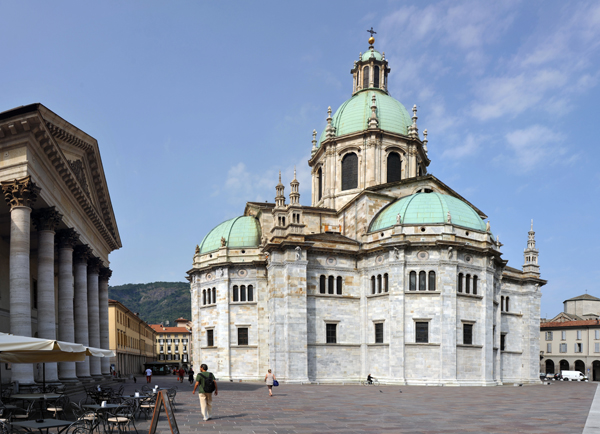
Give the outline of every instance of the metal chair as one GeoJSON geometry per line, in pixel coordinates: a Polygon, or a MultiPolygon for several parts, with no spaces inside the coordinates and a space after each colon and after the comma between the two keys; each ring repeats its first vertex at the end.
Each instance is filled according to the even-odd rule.
{"type": "Polygon", "coordinates": [[[28,420],[29,418],[34,412],[35,400],[34,402],[33,400],[28,402],[26,408],[21,408],[19,407],[11,410],[12,418],[12,420],[28,420]]]}
{"type": "Polygon", "coordinates": [[[91,434],[91,433],[93,429],[86,421],[82,420],[78,420],[69,425],[68,427],[64,432],[64,434],[91,434]]]}
{"type": "Polygon", "coordinates": [[[96,413],[90,410],[86,410],[79,405],[75,403],[71,403],[71,407],[74,415],[76,417],[76,421],[87,426],[88,432],[92,431],[100,425],[100,421],[96,413]]]}
{"type": "Polygon", "coordinates": [[[46,407],[46,411],[53,413],[54,420],[60,416],[64,419],[66,419],[65,412],[69,409],[70,405],[70,399],[66,395],[62,395],[51,403],[46,407]]]}
{"type": "Polygon", "coordinates": [[[114,413],[108,413],[108,417],[106,419],[107,424],[111,433],[115,426],[120,434],[122,433],[124,428],[127,427],[127,432],[129,432],[129,427],[132,426],[135,430],[135,432],[139,434],[137,429],[135,425],[135,411],[136,411],[134,403],[129,400],[124,400],[123,406],[114,413]]]}
{"type": "Polygon", "coordinates": [[[146,398],[140,400],[139,409],[142,413],[144,413],[145,420],[147,420],[149,415],[152,415],[156,402],[157,396],[156,394],[146,398]]]}

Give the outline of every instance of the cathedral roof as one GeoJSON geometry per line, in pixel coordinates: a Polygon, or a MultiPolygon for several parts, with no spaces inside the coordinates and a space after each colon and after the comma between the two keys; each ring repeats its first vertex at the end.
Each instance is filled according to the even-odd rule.
{"type": "Polygon", "coordinates": [[[383,58],[382,54],[376,50],[372,49],[370,49],[361,56],[361,61],[366,61],[372,58],[381,61],[383,58]]]}
{"type": "MultiPolygon", "coordinates": [[[[371,113],[372,96],[375,95],[377,108],[376,112],[379,123],[379,128],[385,131],[405,135],[408,133],[408,128],[412,123],[411,117],[406,109],[400,102],[388,95],[384,91],[377,89],[366,89],[363,91],[358,92],[340,106],[333,116],[332,121],[332,125],[335,129],[335,136],[337,137],[352,133],[368,130],[368,123],[371,113]]],[[[326,136],[325,129],[320,136],[318,147],[325,140],[326,136]]]]}
{"type": "Polygon", "coordinates": [[[387,206],[374,218],[370,226],[369,233],[394,226],[397,222],[397,217],[400,213],[402,224],[418,224],[441,223],[447,222],[449,212],[452,224],[486,232],[486,224],[474,209],[464,202],[452,196],[432,192],[430,193],[418,193],[401,198],[387,206]]]}
{"type": "Polygon", "coordinates": [[[584,294],[564,301],[570,301],[585,300],[596,301],[600,301],[600,298],[595,297],[588,294],[584,294]]]}
{"type": "Polygon", "coordinates": [[[251,216],[241,216],[226,221],[218,225],[207,234],[200,245],[200,253],[202,254],[217,250],[221,247],[221,239],[225,239],[227,247],[255,247],[260,244],[261,234],[260,224],[257,219],[251,216]]]}

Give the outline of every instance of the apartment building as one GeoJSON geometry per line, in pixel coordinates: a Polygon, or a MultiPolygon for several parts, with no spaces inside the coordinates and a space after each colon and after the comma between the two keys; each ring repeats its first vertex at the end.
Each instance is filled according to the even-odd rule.
{"type": "Polygon", "coordinates": [[[176,321],[177,326],[173,327],[165,326],[162,324],[151,324],[150,326],[156,332],[155,345],[155,353],[157,361],[172,361],[176,364],[181,365],[189,365],[191,362],[191,347],[190,349],[192,333],[187,326],[188,320],[181,318],[176,321]]]}

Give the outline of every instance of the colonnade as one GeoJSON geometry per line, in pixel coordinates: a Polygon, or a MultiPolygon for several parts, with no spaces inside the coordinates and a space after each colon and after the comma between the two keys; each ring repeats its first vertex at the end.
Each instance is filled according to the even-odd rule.
{"type": "MultiPolygon", "coordinates": [[[[0,186],[10,209],[9,289],[10,295],[10,332],[16,335],[32,336],[30,252],[31,221],[37,231],[38,243],[37,291],[38,297],[38,337],[79,343],[88,346],[109,349],[108,310],[108,281],[112,272],[102,265],[100,258],[94,257],[90,248],[79,241],[79,234],[72,228],[57,230],[62,218],[61,214],[53,207],[38,209],[32,212],[32,207],[41,191],[29,177],[2,182],[0,186]],[[58,319],[55,299],[55,274],[58,274],[58,319]],[[55,273],[55,243],[58,251],[58,269],[55,273]]],[[[46,383],[91,381],[110,376],[110,361],[87,356],[85,361],[77,362],[46,363],[46,383]]],[[[34,384],[33,366],[29,364],[12,364],[12,381],[17,381],[22,385],[34,384]]]]}

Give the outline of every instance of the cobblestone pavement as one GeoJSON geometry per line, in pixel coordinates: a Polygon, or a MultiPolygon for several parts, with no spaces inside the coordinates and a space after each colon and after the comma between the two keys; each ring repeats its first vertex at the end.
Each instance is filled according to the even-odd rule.
{"type": "MultiPolygon", "coordinates": [[[[165,387],[178,386],[176,419],[181,434],[204,432],[217,433],[384,433],[508,433],[581,434],[596,390],[597,383],[557,382],[549,386],[451,387],[388,386],[282,385],[274,389],[274,397],[269,399],[266,385],[255,383],[219,382],[219,395],[213,399],[213,419],[204,423],[200,415],[198,395],[191,395],[192,386],[186,381],[182,384],[177,382],[174,377],[155,377],[152,383],[165,387]]],[[[126,391],[131,392],[145,384],[145,380],[139,378],[137,384],[127,381],[126,391]]],[[[162,416],[156,432],[169,433],[169,428],[166,419],[162,416]]],[[[142,419],[136,424],[140,433],[148,432],[149,422],[142,419]]]]}

